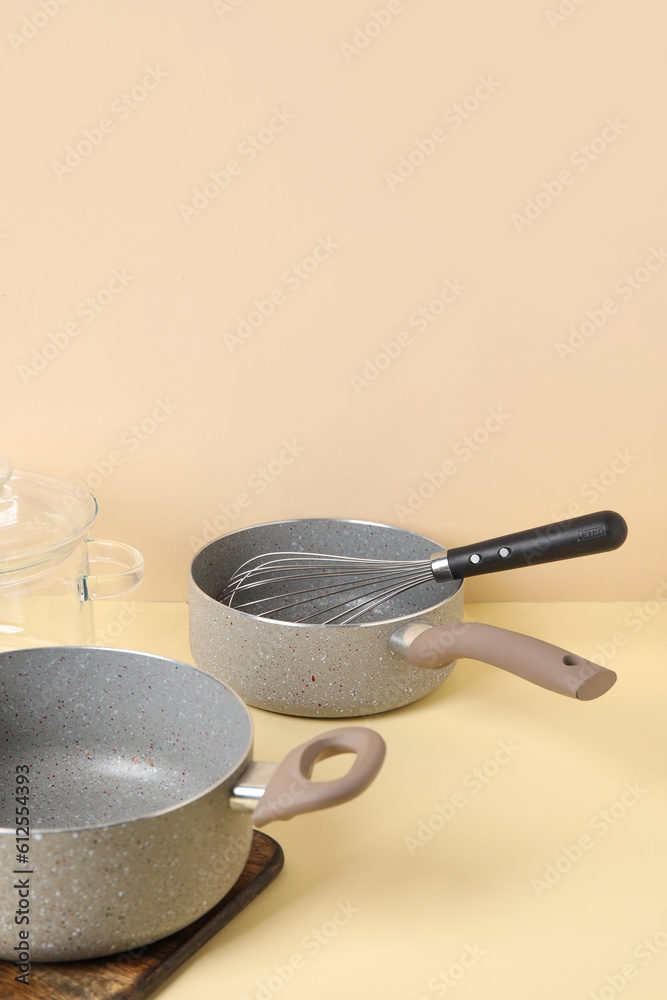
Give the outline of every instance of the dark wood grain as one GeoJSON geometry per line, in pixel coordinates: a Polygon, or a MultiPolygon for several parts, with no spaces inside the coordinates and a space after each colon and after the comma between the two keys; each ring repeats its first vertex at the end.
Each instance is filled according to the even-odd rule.
{"type": "Polygon", "coordinates": [[[65,963],[36,963],[31,966],[29,986],[16,982],[17,966],[0,960],[0,1000],[145,1000],[178,968],[265,889],[281,870],[285,859],[280,845],[265,834],[254,831],[250,856],[240,878],[224,899],[205,915],[182,930],[162,940],[129,953],[104,958],[65,963]]]}

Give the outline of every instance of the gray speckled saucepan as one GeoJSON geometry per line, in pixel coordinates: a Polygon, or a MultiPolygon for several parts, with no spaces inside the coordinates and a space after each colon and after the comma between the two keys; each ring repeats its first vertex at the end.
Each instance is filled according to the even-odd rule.
{"type": "Polygon", "coordinates": [[[254,826],[346,801],[363,791],[378,773],[386,750],[380,735],[363,727],[344,727],[319,735],[291,751],[281,764],[251,762],[253,727],[246,706],[228,687],[193,666],[147,654],[91,647],[51,647],[0,654],[0,958],[15,961],[20,929],[29,929],[29,953],[33,961],[69,961],[113,954],[153,942],[184,927],[214,906],[234,884],[247,862],[254,826]],[[357,755],[344,777],[322,782],[309,780],[317,759],[348,751],[357,755]],[[26,865],[16,859],[27,842],[26,865]],[[28,909],[29,923],[15,920],[28,909]]]}
{"type": "Polygon", "coordinates": [[[405,706],[433,692],[451,672],[458,657],[469,657],[489,662],[550,690],[588,701],[606,692],[617,678],[614,672],[540,640],[484,624],[462,623],[463,581],[429,582],[396,596],[372,612],[373,618],[356,624],[318,624],[289,622],[256,616],[220,603],[217,598],[236,569],[252,556],[279,551],[316,552],[355,557],[401,560],[427,560],[442,546],[431,539],[401,528],[362,521],[314,518],[272,522],[234,531],[208,543],[195,555],[190,568],[189,610],[191,651],[198,666],[231,686],[248,704],[283,714],[325,718],[362,716],[405,706]]]}

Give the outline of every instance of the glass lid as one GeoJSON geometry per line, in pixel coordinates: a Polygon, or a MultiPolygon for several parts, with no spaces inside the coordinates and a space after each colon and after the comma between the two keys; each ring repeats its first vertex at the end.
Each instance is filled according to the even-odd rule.
{"type": "Polygon", "coordinates": [[[0,573],[26,568],[64,554],[75,546],[85,535],[97,515],[97,501],[86,489],[66,480],[36,473],[13,470],[11,462],[4,456],[0,456],[0,573]]]}

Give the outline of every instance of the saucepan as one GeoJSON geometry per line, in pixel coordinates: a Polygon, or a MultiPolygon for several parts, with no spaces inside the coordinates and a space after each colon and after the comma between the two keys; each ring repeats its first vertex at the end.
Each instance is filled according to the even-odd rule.
{"type": "Polygon", "coordinates": [[[361,793],[378,774],[386,750],[381,736],[364,727],[342,727],[319,735],[291,751],[279,765],[252,761],[253,726],[245,705],[227,686],[193,666],[152,655],[97,647],[47,647],[0,654],[0,760],[3,776],[0,799],[0,958],[13,961],[26,951],[33,961],[68,961],[112,954],[156,941],[184,927],[214,906],[236,882],[249,856],[253,827],[343,802],[361,793]],[[330,781],[313,781],[310,776],[316,760],[343,752],[357,755],[348,773],[330,781]],[[43,706],[54,677],[61,678],[49,709],[43,706]]]}
{"type": "Polygon", "coordinates": [[[328,553],[343,557],[440,563],[469,563],[458,575],[465,576],[482,571],[484,559],[490,564],[527,565],[618,547],[628,533],[624,520],[613,512],[604,512],[482,543],[477,547],[439,552],[441,543],[405,529],[363,521],[315,518],[279,521],[236,530],[208,543],[195,555],[190,568],[189,610],[191,651],[199,667],[231,686],[250,705],[288,715],[326,718],[362,716],[401,707],[430,694],[449,676],[458,657],[470,657],[494,664],[543,687],[584,701],[605,693],[617,679],[614,672],[541,640],[480,623],[463,623],[463,580],[455,578],[441,584],[432,579],[387,599],[368,617],[344,625],[290,621],[258,614],[222,603],[220,598],[236,571],[264,553],[328,553]]]}

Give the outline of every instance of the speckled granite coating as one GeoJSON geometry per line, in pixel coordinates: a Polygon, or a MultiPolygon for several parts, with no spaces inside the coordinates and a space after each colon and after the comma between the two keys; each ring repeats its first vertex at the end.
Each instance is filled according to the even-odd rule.
{"type": "Polygon", "coordinates": [[[352,556],[399,559],[426,559],[443,546],[432,540],[399,528],[363,522],[328,519],[304,519],[272,523],[239,530],[207,544],[195,557],[191,566],[189,608],[191,649],[197,665],[230,686],[250,705],[289,715],[324,718],[365,716],[409,704],[434,691],[453,669],[454,662],[438,670],[417,669],[389,650],[388,640],[398,626],[415,618],[435,624],[459,621],[462,615],[463,587],[458,581],[447,584],[428,583],[397,597],[377,610],[372,620],[364,624],[336,625],[305,625],[262,619],[222,605],[215,598],[233,571],[245,560],[261,552],[284,551],[323,552],[352,556]]]}
{"type": "Polygon", "coordinates": [[[235,695],[212,678],[191,666],[146,654],[80,647],[55,647],[0,655],[0,826],[0,958],[13,960],[19,929],[14,921],[17,893],[15,822],[16,765],[29,765],[30,847],[30,948],[32,961],[74,960],[119,952],[154,941],[179,929],[209,910],[236,881],[248,857],[252,835],[252,815],[229,810],[229,791],[248,762],[253,730],[247,711],[235,695]]]}

